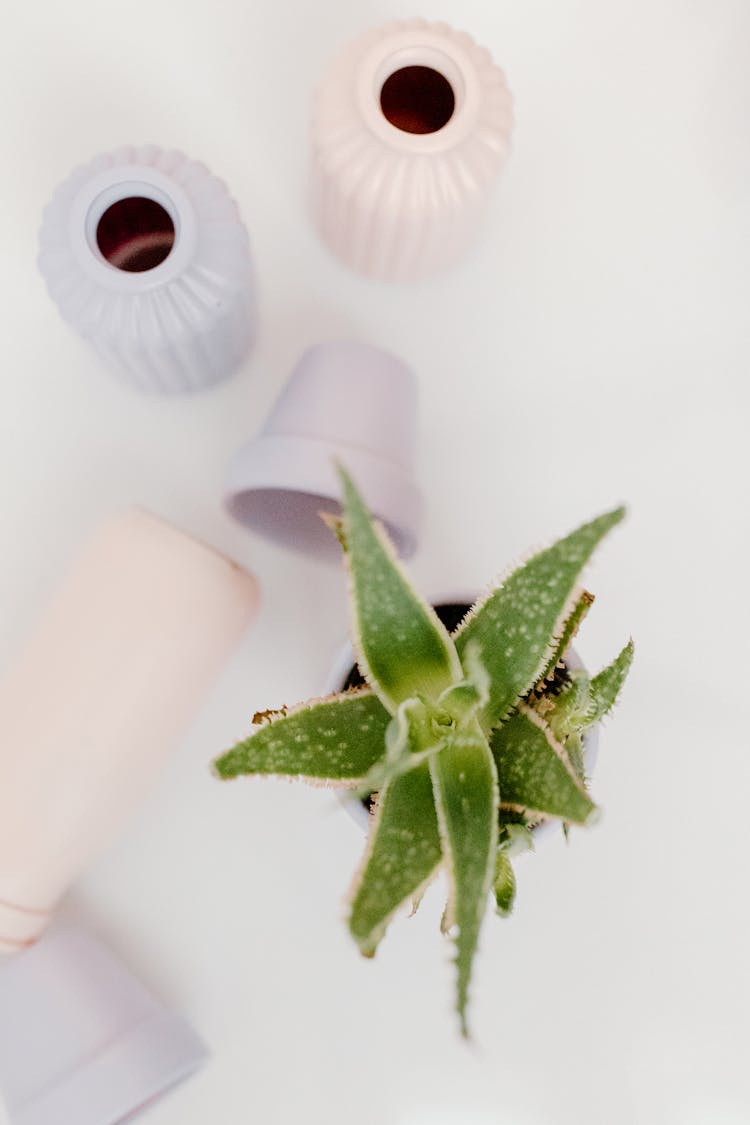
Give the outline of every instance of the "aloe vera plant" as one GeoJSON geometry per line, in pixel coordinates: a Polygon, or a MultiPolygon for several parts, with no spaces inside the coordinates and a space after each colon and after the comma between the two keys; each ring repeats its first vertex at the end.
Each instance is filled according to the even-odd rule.
{"type": "Polygon", "coordinates": [[[456,942],[457,1008],[465,1035],[471,969],[487,904],[493,892],[498,914],[509,915],[515,895],[514,855],[533,844],[533,830],[541,821],[558,818],[564,826],[589,824],[597,810],[588,792],[583,750],[586,732],[612,709],[630,667],[634,648],[630,642],[607,668],[594,677],[565,668],[564,655],[594,598],[579,585],[581,572],[600,541],[624,516],[620,507],[583,526],[549,548],[534,555],[479,601],[450,636],[432,608],[417,595],[401,568],[382,528],[373,522],[351,479],[342,469],[343,503],[341,518],[328,520],[340,540],[348,566],[355,651],[368,686],[255,717],[255,731],[214,763],[223,780],[241,775],[279,775],[354,789],[363,796],[375,795],[367,848],[350,892],[348,925],[361,953],[372,957],[394,914],[405,904],[418,903],[427,885],[442,867],[450,890],[442,928],[456,942]]]}

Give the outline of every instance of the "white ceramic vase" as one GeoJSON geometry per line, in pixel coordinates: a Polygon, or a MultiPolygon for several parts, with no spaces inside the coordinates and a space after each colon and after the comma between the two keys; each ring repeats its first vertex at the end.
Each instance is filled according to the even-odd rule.
{"type": "Polygon", "coordinates": [[[414,280],[445,268],[461,257],[477,236],[489,196],[508,153],[512,129],[512,100],[503,72],[469,36],[441,23],[412,20],[391,22],[349,43],[332,65],[317,92],[312,131],[312,182],[314,218],[323,240],[342,261],[364,274],[390,281],[414,280]]]}
{"type": "Polygon", "coordinates": [[[157,518],[136,510],[106,523],[88,543],[0,687],[0,952],[14,952],[37,940],[60,897],[121,824],[149,786],[254,617],[260,601],[256,579],[234,563],[157,518]]]}
{"type": "Polygon", "coordinates": [[[335,469],[338,462],[349,471],[375,515],[385,523],[401,555],[410,555],[415,548],[422,501],[414,481],[414,450],[417,421],[417,382],[412,370],[387,351],[358,342],[339,341],[320,344],[303,353],[259,435],[232,458],[225,485],[228,509],[240,523],[282,544],[314,556],[340,558],[338,542],[320,518],[320,512],[339,513],[340,483],[335,469]]]}
{"type": "Polygon", "coordinates": [[[253,343],[256,327],[256,288],[247,232],[226,186],[202,165],[178,152],[145,146],[123,148],[101,155],[75,170],[56,192],[45,211],[40,236],[39,266],[51,295],[65,320],[94,346],[107,361],[139,388],[167,394],[200,389],[225,379],[237,369],[253,343]]]}

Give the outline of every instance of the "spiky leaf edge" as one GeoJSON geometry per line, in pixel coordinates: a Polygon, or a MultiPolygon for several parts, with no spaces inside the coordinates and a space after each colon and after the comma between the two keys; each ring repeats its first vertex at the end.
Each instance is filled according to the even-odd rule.
{"type": "Polygon", "coordinates": [[[345,526],[349,505],[356,504],[369,521],[370,527],[383,558],[396,579],[412,598],[416,609],[422,614],[424,622],[432,631],[433,639],[437,640],[446,658],[446,679],[436,694],[463,678],[462,664],[452,640],[433,607],[420,596],[399,560],[394,546],[381,522],[372,516],[346,470],[339,464],[337,468],[344,492],[343,512],[339,517],[324,515],[325,521],[337,536],[343,550],[348,580],[352,643],[361,673],[386,708],[394,715],[400,703],[414,692],[407,693],[400,699],[393,699],[378,681],[365,652],[365,640],[360,629],[356,586],[355,567],[350,539],[345,526]]]}
{"type": "MultiPolygon", "coordinates": [[[[570,821],[582,826],[594,824],[598,816],[598,808],[591,800],[590,796],[577,774],[563,746],[554,736],[546,720],[531,706],[521,703],[516,710],[530,720],[544,735],[549,746],[559,759],[579,793],[590,802],[591,808],[585,820],[570,821]]],[[[553,820],[565,820],[561,814],[537,808],[530,804],[523,804],[504,800],[501,793],[499,809],[516,813],[535,823],[553,820]]],[[[502,728],[497,728],[497,735],[501,732],[502,728]]]]}
{"type": "MultiPolygon", "coordinates": [[[[341,778],[323,777],[302,772],[278,771],[258,771],[250,769],[240,769],[232,773],[222,772],[222,765],[245,749],[251,750],[253,740],[264,730],[277,726],[307,711],[314,712],[318,709],[331,704],[346,704],[354,700],[370,698],[382,709],[382,704],[367,686],[300,702],[294,706],[259,712],[254,715],[253,720],[258,729],[236,744],[213,761],[212,770],[214,776],[223,781],[232,781],[240,777],[249,776],[276,779],[298,780],[314,787],[345,789],[354,789],[361,785],[365,774],[341,778]]],[[[381,753],[385,755],[385,737],[381,743],[381,753]]],[[[391,719],[383,707],[384,715],[391,719]]]]}
{"type": "MultiPolygon", "coordinates": [[[[463,1037],[468,1038],[469,1033],[467,1020],[468,992],[474,956],[477,948],[479,934],[494,876],[498,837],[498,810],[499,798],[497,773],[495,761],[486,738],[478,723],[474,722],[475,731],[457,731],[455,750],[467,749],[467,739],[474,735],[476,749],[484,751],[486,764],[489,768],[489,817],[484,870],[474,902],[475,917],[469,925],[462,925],[463,908],[460,897],[464,889],[457,871],[452,840],[454,827],[449,823],[450,813],[443,786],[446,764],[451,755],[450,740],[439,756],[432,757],[429,764],[432,777],[436,811],[449,887],[449,896],[441,927],[444,933],[449,926],[453,930],[456,926],[457,1008],[463,1037]]],[[[465,830],[456,837],[465,835],[465,830]]]]}
{"type": "MultiPolygon", "coordinates": [[[[504,588],[506,584],[539,556],[550,552],[597,522],[611,521],[590,550],[578,570],[579,576],[592,559],[594,553],[606,536],[626,515],[626,508],[619,507],[577,528],[572,532],[546,547],[536,548],[525,554],[520,562],[507,569],[472,606],[451,636],[461,657],[468,633],[483,611],[504,588]]],[[[576,580],[559,614],[545,649],[538,662],[535,670],[523,687],[518,690],[514,701],[509,703],[503,711],[482,722],[486,734],[502,723],[512,711],[516,703],[525,697],[543,677],[545,670],[553,660],[564,634],[567,623],[586,592],[576,580]]]]}
{"type": "MultiPolygon", "coordinates": [[[[346,899],[348,927],[363,956],[373,957],[392,920],[405,905],[411,901],[413,905],[412,913],[415,913],[423,895],[439,871],[442,861],[442,847],[436,816],[434,841],[437,845],[437,860],[428,872],[402,895],[382,917],[378,924],[365,933],[359,935],[352,926],[358,897],[366,880],[374,852],[379,842],[379,833],[389,797],[394,787],[408,779],[402,776],[389,783],[382,791],[375,795],[374,806],[371,810],[369,829],[364,853],[352,880],[346,899]]],[[[429,781],[429,767],[425,764],[416,769],[425,772],[429,781]]],[[[430,780],[430,795],[433,789],[430,780]]]]}

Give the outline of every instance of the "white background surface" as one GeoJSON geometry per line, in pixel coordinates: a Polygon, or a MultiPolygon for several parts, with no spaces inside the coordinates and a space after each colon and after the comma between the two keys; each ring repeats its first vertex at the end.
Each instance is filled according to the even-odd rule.
{"type": "Polygon", "coordinates": [[[210,1067],[147,1114],[152,1125],[292,1125],[735,1125],[750,1121],[748,931],[748,547],[748,250],[750,246],[750,12],[746,0],[434,0],[422,13],[467,27],[505,66],[518,104],[515,149],[481,248],[456,272],[415,288],[388,288],[352,276],[326,255],[305,217],[306,135],[311,87],[339,41],[390,16],[414,13],[408,4],[131,0],[126,4],[72,0],[5,7],[0,54],[2,404],[0,408],[0,659],[7,661],[83,536],[107,512],[137,500],[215,542],[258,572],[266,595],[261,620],[138,818],[78,887],[66,910],[98,930],[169,1003],[186,1013],[216,1053],[210,1067]],[[273,782],[219,786],[206,772],[209,758],[246,730],[251,712],[318,692],[345,627],[342,574],[282,553],[233,526],[218,504],[227,455],[257,428],[292,363],[307,344],[342,334],[392,347],[418,369],[423,393],[419,464],[430,512],[413,573],[426,591],[479,586],[519,553],[625,498],[632,516],[600,554],[589,581],[600,598],[579,646],[589,664],[604,662],[632,631],[639,648],[631,685],[603,743],[594,792],[606,812],[598,828],[523,861],[517,912],[511,923],[488,918],[474,982],[474,1046],[455,1036],[449,949],[437,934],[441,894],[436,888],[415,920],[394,925],[375,963],[360,961],[341,924],[341,900],[363,842],[327,793],[273,782]],[[119,143],[149,141],[183,148],[228,181],[252,234],[262,285],[262,340],[235,381],[201,398],[161,402],[138,396],[114,381],[57,317],[34,270],[36,230],[44,201],[73,165],[119,143]]]}

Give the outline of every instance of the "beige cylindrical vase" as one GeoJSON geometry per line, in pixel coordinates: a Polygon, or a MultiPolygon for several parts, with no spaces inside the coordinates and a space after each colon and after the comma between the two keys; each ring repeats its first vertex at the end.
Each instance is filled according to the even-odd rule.
{"type": "Polygon", "coordinates": [[[355,40],[339,55],[323,80],[315,104],[312,138],[312,178],[314,219],[324,241],[341,260],[362,273],[385,280],[400,281],[422,278],[457,261],[476,239],[490,194],[509,150],[512,127],[512,100],[503,72],[472,38],[441,23],[410,20],[390,23],[355,40]]]}
{"type": "Polygon", "coordinates": [[[12,952],[36,940],[60,897],[99,849],[107,843],[149,785],[255,615],[260,597],[255,577],[224,557],[146,512],[132,511],[105,524],[88,544],[17,661],[0,685],[0,951],[12,952]]]}

